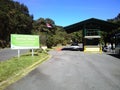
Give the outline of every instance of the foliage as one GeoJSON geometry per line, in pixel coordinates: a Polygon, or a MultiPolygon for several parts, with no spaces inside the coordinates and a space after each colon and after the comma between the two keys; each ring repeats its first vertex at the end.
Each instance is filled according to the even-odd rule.
{"type": "Polygon", "coordinates": [[[51,46],[56,46],[58,44],[66,45],[68,40],[69,40],[68,35],[63,28],[63,27],[55,25],[55,23],[52,19],[48,18],[44,19],[45,18],[41,18],[39,19],[35,21],[34,20],[33,27],[34,25],[34,29],[33,33],[36,34],[40,35],[42,45],[45,45],[49,48],[53,47],[51,46]],[[49,26],[46,25],[49,24],[49,26]]]}
{"type": "Polygon", "coordinates": [[[120,25],[120,12],[116,17],[112,19],[108,19],[107,21],[118,24],[120,25]]]}
{"type": "MultiPolygon", "coordinates": [[[[0,45],[2,45],[3,41],[7,43],[5,44],[9,44],[10,39],[10,35],[12,32],[12,34],[16,33],[25,34],[30,34],[32,29],[33,16],[31,15],[29,15],[29,13],[28,8],[23,4],[19,4],[21,3],[10,0],[0,0],[0,33],[1,31],[0,36],[1,43],[0,45]]],[[[3,45],[4,48],[7,45],[3,45]]]]}
{"type": "Polygon", "coordinates": [[[79,42],[77,43],[82,42],[82,36],[83,38],[82,33],[82,29],[81,31],[75,32],[71,34],[72,42],[79,42]]]}
{"type": "MultiPolygon", "coordinates": [[[[107,21],[117,24],[120,26],[120,12],[116,17],[112,19],[108,19],[107,21]]],[[[120,27],[116,30],[114,31],[117,32],[117,31],[120,32],[120,27]]],[[[113,31],[113,33],[114,33],[114,32],[113,31]]]]}
{"type": "MultiPolygon", "coordinates": [[[[11,32],[12,34],[16,33],[21,34],[35,34],[40,35],[42,45],[47,45],[49,47],[56,46],[58,44],[66,45],[71,43],[71,39],[74,42],[82,42],[82,31],[75,32],[70,34],[67,34],[63,28],[64,27],[58,26],[57,26],[53,20],[49,18],[40,18],[37,20],[33,21],[33,16],[29,14],[29,12],[28,7],[23,4],[19,4],[21,3],[11,0],[0,0],[0,32],[0,47],[7,47],[5,46],[9,45],[10,40],[10,36],[11,32]]],[[[112,19],[108,19],[109,23],[110,22],[116,23],[120,25],[120,14],[118,14],[118,16],[112,19]]],[[[106,40],[105,39],[107,36],[108,38],[108,35],[106,36],[105,32],[102,32],[102,40],[101,42],[105,41],[106,42],[110,39],[106,40]]],[[[118,30],[120,31],[120,27],[118,30]]]]}
{"type": "MultiPolygon", "coordinates": [[[[111,32],[107,32],[101,31],[101,37],[100,42],[101,44],[106,46],[108,44],[106,43],[111,43],[111,44],[115,43],[115,39],[113,38],[114,34],[118,31],[120,31],[120,26],[118,29],[114,30],[111,32]]],[[[118,16],[112,19],[108,19],[107,21],[113,23],[120,25],[120,14],[118,14],[118,16]]]]}
{"type": "MultiPolygon", "coordinates": [[[[116,32],[120,32],[120,27],[118,28],[118,29],[108,33],[102,32],[102,36],[106,46],[106,42],[111,43],[115,43],[115,39],[112,37],[111,39],[110,36],[111,34],[113,37],[116,32]]],[[[116,17],[112,19],[109,19],[106,21],[117,24],[120,26],[120,13],[116,16],[116,17]]]]}

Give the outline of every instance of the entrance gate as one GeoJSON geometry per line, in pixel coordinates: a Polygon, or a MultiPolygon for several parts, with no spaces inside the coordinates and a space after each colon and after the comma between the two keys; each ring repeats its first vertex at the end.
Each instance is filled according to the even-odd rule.
{"type": "Polygon", "coordinates": [[[83,43],[83,48],[84,52],[100,52],[102,51],[102,47],[100,42],[101,36],[101,31],[107,32],[108,33],[118,28],[119,26],[119,25],[108,22],[103,20],[92,18],[89,19],[81,22],[80,22],[64,27],[64,28],[68,34],[69,33],[70,33],[82,30],[83,32],[83,39],[82,37],[83,43]]]}

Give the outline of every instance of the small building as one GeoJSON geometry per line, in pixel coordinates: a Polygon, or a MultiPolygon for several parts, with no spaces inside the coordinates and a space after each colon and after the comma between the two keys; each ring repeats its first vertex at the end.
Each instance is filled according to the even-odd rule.
{"type": "Polygon", "coordinates": [[[107,32],[108,33],[118,28],[120,26],[116,24],[115,24],[102,20],[94,18],[91,18],[86,20],[70,25],[63,28],[65,29],[67,33],[70,33],[82,30],[83,38],[82,36],[83,48],[84,52],[101,52],[102,50],[101,44],[100,43],[101,35],[101,31],[107,32]]]}

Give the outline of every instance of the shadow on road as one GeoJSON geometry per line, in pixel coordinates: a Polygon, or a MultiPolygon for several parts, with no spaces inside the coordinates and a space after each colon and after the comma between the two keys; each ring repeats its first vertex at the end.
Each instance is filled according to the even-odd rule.
{"type": "Polygon", "coordinates": [[[107,54],[114,57],[120,59],[120,55],[118,54],[107,54]]]}
{"type": "Polygon", "coordinates": [[[64,51],[62,50],[69,51],[83,51],[83,48],[76,49],[70,48],[63,48],[60,50],[64,51]]]}

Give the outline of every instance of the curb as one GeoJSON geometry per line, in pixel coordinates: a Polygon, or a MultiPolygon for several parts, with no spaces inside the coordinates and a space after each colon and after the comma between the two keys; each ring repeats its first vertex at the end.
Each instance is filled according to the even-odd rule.
{"type": "Polygon", "coordinates": [[[19,80],[30,72],[36,68],[43,62],[51,58],[51,57],[52,56],[48,55],[44,58],[43,58],[37,62],[34,63],[30,66],[24,69],[15,75],[0,83],[0,90],[3,90],[4,89],[11,84],[19,80]]]}

